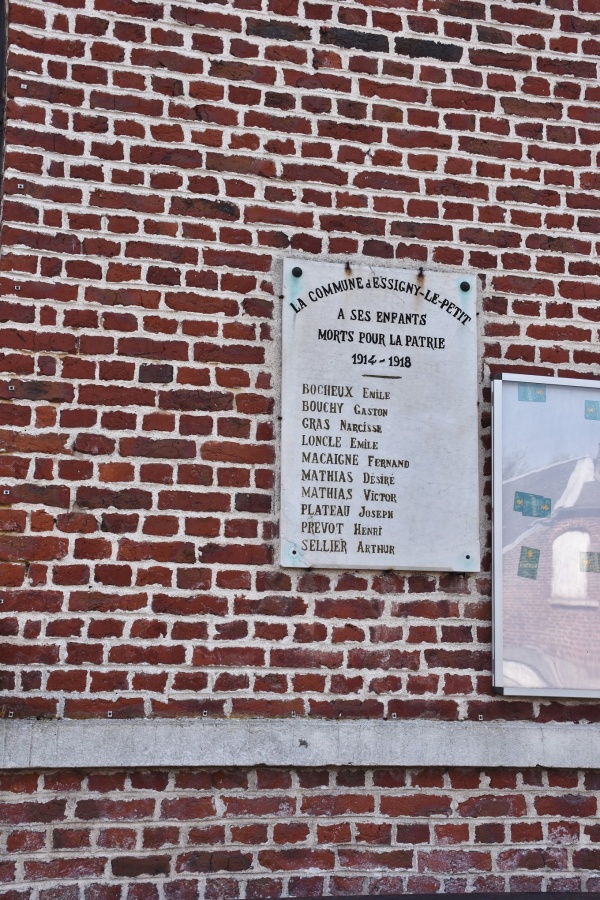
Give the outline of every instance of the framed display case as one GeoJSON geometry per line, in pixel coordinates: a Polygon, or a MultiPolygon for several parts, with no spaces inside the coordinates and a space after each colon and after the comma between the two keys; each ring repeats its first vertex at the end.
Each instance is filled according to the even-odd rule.
{"type": "Polygon", "coordinates": [[[495,691],[507,695],[570,697],[600,697],[600,381],[504,374],[492,380],[493,530],[493,680],[495,691]]]}

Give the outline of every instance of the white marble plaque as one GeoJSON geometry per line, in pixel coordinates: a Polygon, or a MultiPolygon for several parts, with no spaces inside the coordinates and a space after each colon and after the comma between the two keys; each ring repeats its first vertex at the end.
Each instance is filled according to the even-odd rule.
{"type": "Polygon", "coordinates": [[[478,506],[476,282],[472,275],[360,266],[287,259],[284,265],[283,333],[281,565],[285,567],[446,571],[480,571],[478,506]]]}

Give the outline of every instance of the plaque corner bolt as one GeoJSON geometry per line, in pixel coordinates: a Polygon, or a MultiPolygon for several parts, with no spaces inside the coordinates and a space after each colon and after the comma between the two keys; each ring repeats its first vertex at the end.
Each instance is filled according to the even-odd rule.
{"type": "Polygon", "coordinates": [[[466,292],[470,290],[471,285],[466,281],[462,281],[460,284],[460,289],[464,292],[466,292]]]}
{"type": "Polygon", "coordinates": [[[295,266],[292,270],[292,274],[295,278],[299,278],[302,276],[303,272],[301,268],[299,266],[295,266]]]}

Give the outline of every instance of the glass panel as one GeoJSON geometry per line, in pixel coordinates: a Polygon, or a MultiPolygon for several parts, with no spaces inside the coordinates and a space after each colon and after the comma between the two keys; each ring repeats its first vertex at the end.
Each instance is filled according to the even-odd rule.
{"type": "Polygon", "coordinates": [[[570,695],[574,692],[600,692],[600,472],[600,387],[575,381],[534,379],[518,380],[513,376],[494,386],[494,489],[495,503],[494,522],[495,684],[506,693],[570,695]],[[501,391],[501,415],[497,397],[501,391]]]}

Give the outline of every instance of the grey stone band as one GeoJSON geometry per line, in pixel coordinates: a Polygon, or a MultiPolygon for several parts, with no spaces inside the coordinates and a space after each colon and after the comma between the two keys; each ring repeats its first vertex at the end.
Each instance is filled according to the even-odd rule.
{"type": "Polygon", "coordinates": [[[515,767],[600,768],[600,726],[573,724],[439,722],[417,721],[330,721],[299,719],[274,719],[214,720],[197,718],[176,720],[155,719],[106,721],[102,720],[0,721],[0,766],[6,769],[146,767],[316,766],[515,767]]]}

